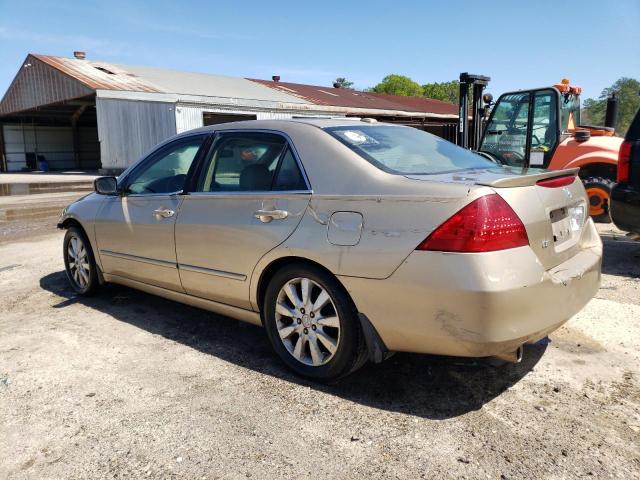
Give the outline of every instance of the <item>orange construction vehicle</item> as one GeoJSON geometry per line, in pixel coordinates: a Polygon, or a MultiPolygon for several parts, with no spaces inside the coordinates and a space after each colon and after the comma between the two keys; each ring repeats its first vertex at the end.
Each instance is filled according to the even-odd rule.
{"type": "Polygon", "coordinates": [[[590,201],[590,215],[599,221],[609,221],[609,197],[616,176],[618,153],[623,138],[614,137],[617,102],[614,96],[608,102],[605,126],[582,125],[580,117],[580,98],[581,88],[570,84],[566,79],[550,87],[516,91],[502,94],[494,104],[490,94],[482,94],[490,78],[466,73],[460,75],[460,122],[457,142],[462,146],[473,149],[499,163],[513,167],[536,168],[555,170],[578,167],[590,201]],[[490,105],[491,113],[487,121],[483,121],[490,105]],[[471,119],[461,113],[471,111],[471,119]],[[470,110],[468,103],[470,95],[472,103],[470,110]]]}

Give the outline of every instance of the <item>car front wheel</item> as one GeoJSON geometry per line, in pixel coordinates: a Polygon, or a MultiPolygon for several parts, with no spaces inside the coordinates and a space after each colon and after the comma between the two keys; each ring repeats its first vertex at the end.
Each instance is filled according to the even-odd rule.
{"type": "Polygon", "coordinates": [[[366,350],[355,306],[340,284],[329,273],[310,265],[299,264],[287,266],[275,274],[267,288],[264,305],[264,322],[269,339],[276,352],[288,367],[300,375],[318,380],[331,380],[347,375],[362,365],[366,360],[366,350]]]}
{"type": "Polygon", "coordinates": [[[99,283],[98,279],[97,268],[91,246],[83,231],[77,227],[70,227],[66,232],[63,244],[63,253],[66,273],[69,281],[75,292],[81,295],[91,295],[97,288],[99,283]]]}

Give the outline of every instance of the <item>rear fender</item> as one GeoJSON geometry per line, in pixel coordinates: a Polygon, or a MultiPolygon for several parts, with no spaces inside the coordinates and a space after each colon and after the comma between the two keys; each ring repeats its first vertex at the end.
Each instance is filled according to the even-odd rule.
{"type": "Polygon", "coordinates": [[[589,153],[577,157],[566,164],[563,168],[579,168],[584,169],[589,166],[599,164],[610,165],[617,168],[617,155],[607,152],[600,152],[598,155],[589,153]]]}
{"type": "Polygon", "coordinates": [[[431,188],[449,192],[450,196],[411,195],[407,196],[314,196],[294,233],[284,242],[263,256],[258,262],[251,275],[250,300],[254,309],[258,307],[258,280],[269,265],[283,257],[296,257],[316,263],[336,275],[381,279],[388,278],[434,229],[466,204],[478,197],[493,192],[491,188],[464,185],[424,182],[431,188]],[[357,213],[362,215],[361,233],[358,242],[342,244],[329,236],[329,227],[335,212],[357,213]]]}

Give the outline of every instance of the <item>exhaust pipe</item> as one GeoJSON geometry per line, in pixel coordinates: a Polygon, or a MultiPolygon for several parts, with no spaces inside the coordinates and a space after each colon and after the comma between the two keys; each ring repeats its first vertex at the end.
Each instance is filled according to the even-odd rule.
{"type": "Polygon", "coordinates": [[[608,97],[607,102],[605,114],[605,127],[611,128],[615,129],[617,121],[618,109],[618,99],[615,92],[608,97]]]}
{"type": "Polygon", "coordinates": [[[514,363],[520,363],[522,359],[523,355],[523,347],[521,344],[516,350],[509,352],[493,356],[497,359],[505,362],[514,363]]]}

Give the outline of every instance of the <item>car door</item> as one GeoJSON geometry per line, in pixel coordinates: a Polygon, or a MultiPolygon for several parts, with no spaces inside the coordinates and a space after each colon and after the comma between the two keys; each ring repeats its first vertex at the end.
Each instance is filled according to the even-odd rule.
{"type": "Polygon", "coordinates": [[[249,293],[249,281],[253,270],[260,258],[291,235],[299,223],[310,199],[310,187],[293,146],[283,134],[251,131],[232,131],[218,134],[214,143],[202,166],[195,191],[185,196],[176,224],[176,252],[182,284],[186,292],[192,295],[243,308],[250,308],[249,293]]]}
{"type": "Polygon", "coordinates": [[[183,291],[177,269],[174,235],[176,215],[182,200],[182,192],[186,178],[206,135],[197,135],[178,139],[159,148],[145,159],[119,182],[120,195],[106,198],[98,213],[95,224],[96,236],[101,263],[105,273],[115,275],[177,291],[183,291]]]}

